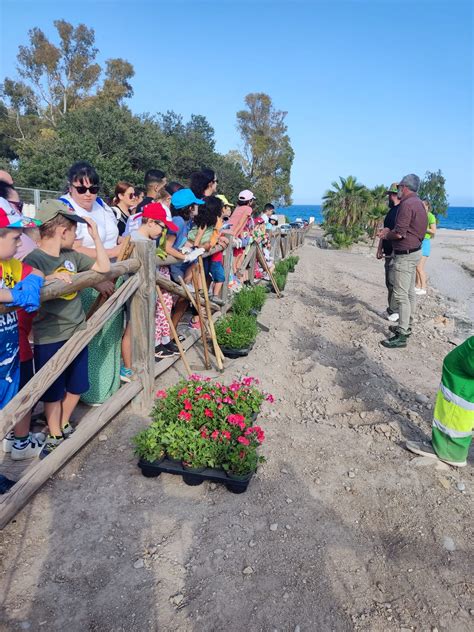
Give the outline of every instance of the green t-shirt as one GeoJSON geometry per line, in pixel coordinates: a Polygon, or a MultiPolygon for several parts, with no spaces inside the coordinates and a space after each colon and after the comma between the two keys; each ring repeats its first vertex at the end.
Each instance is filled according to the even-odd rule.
{"type": "MultiPolygon", "coordinates": [[[[428,219],[428,223],[427,225],[428,227],[432,225],[432,224],[436,224],[436,218],[434,214],[430,212],[427,213],[428,219]]],[[[426,233],[424,238],[427,239],[431,239],[432,237],[433,236],[429,233],[426,233]]]]}
{"type": "MultiPolygon", "coordinates": [[[[200,246],[210,241],[214,230],[214,226],[210,226],[205,228],[203,235],[200,241],[200,246]]],[[[197,235],[198,227],[194,226],[188,233],[188,238],[190,241],[194,241],[197,235]]]]}
{"type": "MultiPolygon", "coordinates": [[[[59,298],[44,302],[41,306],[33,322],[33,332],[35,344],[46,344],[68,340],[78,330],[85,328],[85,315],[80,297],[76,291],[59,298]]],[[[90,269],[96,260],[72,250],[62,250],[58,257],[52,256],[37,248],[25,257],[25,262],[43,272],[45,276],[58,272],[68,272],[72,275],[90,269]]]]}

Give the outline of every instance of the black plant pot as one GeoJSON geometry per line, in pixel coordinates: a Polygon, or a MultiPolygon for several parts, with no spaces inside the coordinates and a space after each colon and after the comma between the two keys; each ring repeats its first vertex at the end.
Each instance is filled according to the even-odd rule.
{"type": "Polygon", "coordinates": [[[232,359],[235,359],[240,357],[244,357],[248,355],[252,349],[256,341],[254,341],[246,348],[239,349],[223,346],[220,347],[222,352],[224,356],[232,359]]]}
{"type": "Polygon", "coordinates": [[[245,477],[233,477],[220,469],[206,468],[201,471],[190,468],[185,468],[181,462],[171,461],[168,456],[161,461],[149,462],[142,460],[138,461],[138,466],[145,477],[157,477],[162,473],[181,475],[185,484],[192,486],[196,486],[207,480],[225,485],[228,490],[233,493],[239,494],[246,491],[252,476],[252,474],[245,477]]]}

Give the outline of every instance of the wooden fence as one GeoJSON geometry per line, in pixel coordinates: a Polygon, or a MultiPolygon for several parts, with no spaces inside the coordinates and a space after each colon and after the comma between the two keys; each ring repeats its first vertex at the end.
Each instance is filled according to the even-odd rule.
{"type": "MultiPolygon", "coordinates": [[[[154,244],[138,241],[134,245],[133,258],[112,264],[109,272],[105,274],[89,271],[76,274],[70,284],[55,280],[46,284],[41,291],[41,303],[71,292],[94,286],[103,281],[128,276],[125,281],[86,322],[86,327],[73,335],[55,356],[51,358],[1,411],[0,436],[5,436],[22,417],[33,408],[47,389],[64,371],[113,315],[120,311],[130,298],[130,321],[132,329],[132,351],[134,380],[124,385],[104,403],[86,413],[73,435],[45,459],[33,461],[9,492],[0,496],[0,530],[6,525],[40,487],[130,402],[133,411],[147,416],[153,403],[155,379],[178,360],[180,356],[173,356],[156,363],[154,334],[155,324],[156,285],[182,298],[188,298],[183,287],[157,273],[157,266],[168,266],[179,261],[170,257],[163,260],[156,257],[154,244]]],[[[307,229],[292,230],[286,235],[277,229],[270,234],[270,250],[275,261],[285,257],[293,250],[303,244],[307,229]]],[[[202,256],[209,256],[219,251],[224,251],[225,282],[223,288],[224,306],[211,305],[214,320],[227,311],[231,304],[228,287],[233,265],[233,247],[232,238],[226,248],[218,246],[202,256]]],[[[250,282],[254,282],[255,265],[258,249],[256,244],[250,244],[238,273],[246,271],[250,282]]],[[[199,330],[191,330],[183,344],[185,351],[201,337],[199,330]]],[[[0,306],[0,313],[13,309],[0,306]]],[[[198,297],[199,302],[204,305],[204,298],[198,297]]]]}

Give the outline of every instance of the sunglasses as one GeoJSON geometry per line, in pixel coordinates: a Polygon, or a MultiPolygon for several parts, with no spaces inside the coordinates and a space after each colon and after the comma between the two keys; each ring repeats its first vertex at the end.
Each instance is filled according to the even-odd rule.
{"type": "Polygon", "coordinates": [[[9,204],[15,207],[18,212],[21,213],[23,209],[24,203],[21,201],[16,201],[8,200],[9,204]]]}
{"type": "Polygon", "coordinates": [[[163,229],[166,229],[166,225],[161,222],[162,221],[157,220],[153,220],[153,223],[159,226],[163,229]]]}
{"type": "Polygon", "coordinates": [[[130,199],[133,199],[137,197],[135,193],[132,193],[128,195],[129,200],[130,199]]]}
{"type": "Polygon", "coordinates": [[[88,187],[84,186],[77,186],[73,184],[71,185],[75,188],[78,193],[82,195],[88,192],[89,192],[94,195],[98,193],[101,186],[97,185],[92,185],[88,187]]]}

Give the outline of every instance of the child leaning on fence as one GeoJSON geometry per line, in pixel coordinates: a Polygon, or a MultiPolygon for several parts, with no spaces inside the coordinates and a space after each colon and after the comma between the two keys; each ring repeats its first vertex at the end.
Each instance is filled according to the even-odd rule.
{"type": "MultiPolygon", "coordinates": [[[[38,270],[14,258],[19,245],[23,229],[36,226],[31,220],[10,214],[7,201],[0,197],[0,303],[21,308],[28,312],[33,312],[38,309],[40,301],[40,292],[44,279],[43,274],[38,270]]],[[[4,408],[19,390],[20,380],[20,351],[18,314],[16,310],[0,314],[0,409],[4,408]]],[[[12,453],[12,449],[29,452],[41,449],[39,442],[29,432],[29,422],[26,430],[22,419],[7,436],[3,443],[4,451],[12,453]]]]}
{"type": "MultiPolygon", "coordinates": [[[[139,228],[131,233],[131,238],[133,242],[146,241],[152,241],[159,242],[159,247],[157,251],[157,255],[166,254],[161,252],[161,237],[166,238],[166,233],[167,229],[177,231],[178,227],[173,223],[167,219],[166,211],[161,204],[154,202],[143,207],[141,222],[139,228]]],[[[171,331],[162,306],[157,298],[155,316],[155,359],[159,360],[179,353],[177,347],[171,340],[171,331]]],[[[173,305],[173,299],[171,293],[163,291],[163,296],[164,304],[170,316],[173,305]]],[[[163,276],[170,279],[170,274],[167,266],[157,266],[157,271],[163,276]]]]}
{"type": "MultiPolygon", "coordinates": [[[[57,200],[48,199],[40,204],[36,216],[41,222],[39,247],[27,256],[25,261],[43,272],[47,280],[58,279],[71,283],[72,275],[89,269],[103,273],[110,271],[110,261],[99,236],[95,222],[87,217],[83,218],[73,213],[68,206],[57,200]],[[77,223],[85,224],[94,243],[97,256],[96,260],[72,249],[76,236],[77,223]]],[[[78,402],[81,394],[89,389],[87,350],[86,346],[42,396],[49,433],[40,455],[41,459],[50,454],[61,442],[72,434],[73,429],[70,423],[70,417],[78,402]]],[[[77,331],[86,328],[86,319],[81,300],[77,292],[72,292],[42,304],[33,325],[35,369],[37,371],[51,359],[77,331]]]]}

